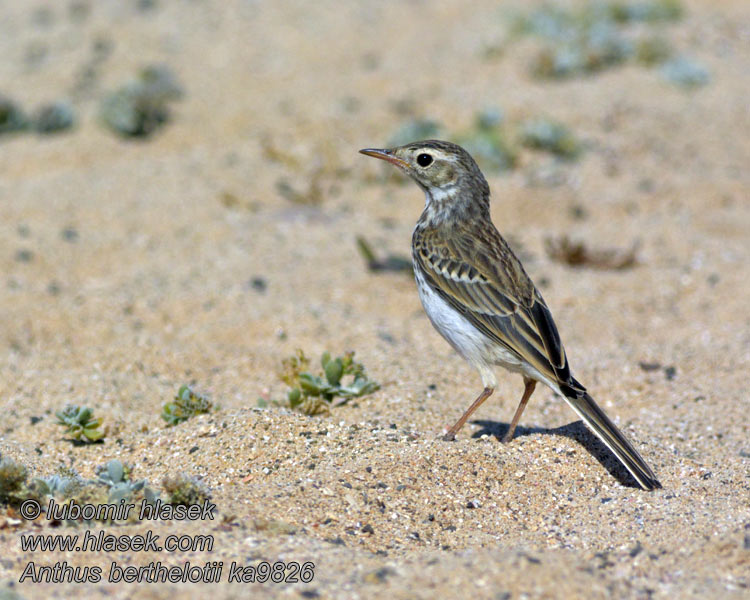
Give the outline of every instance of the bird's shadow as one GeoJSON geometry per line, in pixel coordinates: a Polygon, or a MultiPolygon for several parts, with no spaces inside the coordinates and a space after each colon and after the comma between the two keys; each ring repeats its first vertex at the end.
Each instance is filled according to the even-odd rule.
{"type": "MultiPolygon", "coordinates": [[[[576,441],[587,451],[616,479],[624,486],[640,489],[640,487],[635,479],[608,448],[579,420],[563,426],[551,429],[547,428],[518,426],[515,431],[514,438],[535,434],[554,435],[559,435],[567,437],[576,441]]],[[[486,420],[477,420],[472,423],[481,426],[481,429],[473,434],[471,438],[478,438],[484,435],[491,435],[500,441],[509,429],[509,424],[486,420]]]]}

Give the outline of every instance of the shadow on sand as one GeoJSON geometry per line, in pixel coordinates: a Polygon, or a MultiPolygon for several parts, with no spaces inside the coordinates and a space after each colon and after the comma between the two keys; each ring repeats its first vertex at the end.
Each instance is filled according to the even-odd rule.
{"type": "MultiPolygon", "coordinates": [[[[536,427],[524,427],[519,425],[516,429],[514,440],[524,436],[535,434],[554,435],[561,435],[572,439],[579,443],[584,449],[597,459],[600,464],[617,480],[624,486],[639,489],[641,488],[633,477],[614,455],[581,421],[576,421],[567,425],[552,429],[536,427]]],[[[481,429],[473,434],[471,438],[478,438],[484,435],[492,435],[500,442],[509,428],[509,423],[505,423],[486,420],[477,420],[472,423],[481,426],[481,429]]]]}

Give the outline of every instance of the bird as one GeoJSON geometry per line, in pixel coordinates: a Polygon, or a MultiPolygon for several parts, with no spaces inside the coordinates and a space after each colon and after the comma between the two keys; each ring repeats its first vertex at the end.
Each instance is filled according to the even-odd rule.
{"type": "Polygon", "coordinates": [[[564,400],[625,467],[642,489],[651,490],[662,487],[654,473],[638,452],[591,397],[584,386],[573,377],[557,327],[547,304],[518,259],[490,219],[490,187],[476,162],[462,147],[446,141],[426,140],[386,149],[364,148],[359,153],[391,163],[409,176],[425,193],[425,206],[412,234],[412,261],[419,297],[431,324],[465,360],[479,372],[484,390],[442,438],[451,442],[470,416],[494,391],[497,385],[494,367],[500,366],[523,377],[524,391],[503,442],[511,442],[517,425],[537,383],[545,384],[564,400]]]}

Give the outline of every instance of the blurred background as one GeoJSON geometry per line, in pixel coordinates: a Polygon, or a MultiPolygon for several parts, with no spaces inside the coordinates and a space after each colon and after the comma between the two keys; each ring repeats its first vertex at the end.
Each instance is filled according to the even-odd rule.
{"type": "MultiPolygon", "coordinates": [[[[416,363],[426,378],[440,375],[452,385],[473,375],[456,360],[445,374],[437,357],[453,356],[429,328],[416,299],[408,265],[410,231],[420,212],[421,194],[395,173],[357,154],[356,150],[436,137],[458,141],[473,153],[491,182],[495,220],[548,296],[573,356],[600,355],[669,364],[687,360],[726,327],[705,306],[723,284],[744,289],[742,265],[747,253],[748,14],[744,2],[701,3],[678,0],[611,0],[551,3],[449,2],[289,2],[178,0],[19,2],[0,3],[0,260],[3,272],[3,399],[20,418],[30,412],[29,398],[54,406],[69,394],[98,399],[116,418],[187,381],[198,382],[238,408],[275,394],[279,360],[301,346],[314,355],[329,347],[362,351],[382,376],[418,396],[424,387],[400,370],[416,363]],[[583,343],[597,336],[601,349],[583,343]]],[[[732,315],[741,297],[726,292],[720,308],[732,315]]],[[[145,427],[152,416],[129,415],[145,427]]]]}

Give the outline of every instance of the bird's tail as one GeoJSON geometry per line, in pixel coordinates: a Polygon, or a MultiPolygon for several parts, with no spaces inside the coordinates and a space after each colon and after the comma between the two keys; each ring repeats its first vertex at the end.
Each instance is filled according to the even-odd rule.
{"type": "Polygon", "coordinates": [[[643,489],[650,490],[662,487],[651,469],[637,451],[612,422],[604,412],[586,392],[576,394],[572,389],[569,394],[564,394],[565,399],[593,432],[614,454],[633,476],[638,483],[643,489]]]}

